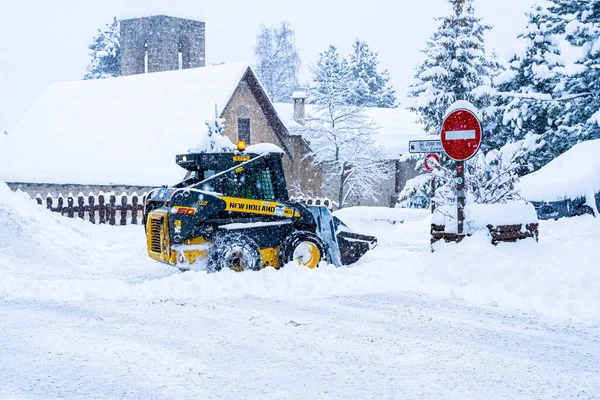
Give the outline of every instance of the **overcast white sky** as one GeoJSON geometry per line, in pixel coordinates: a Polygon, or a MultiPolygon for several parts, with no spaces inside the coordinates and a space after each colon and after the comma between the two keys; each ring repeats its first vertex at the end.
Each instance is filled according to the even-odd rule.
{"type": "MultiPolygon", "coordinates": [[[[338,46],[343,54],[348,53],[356,37],[366,40],[373,50],[379,51],[382,67],[389,70],[400,101],[406,105],[406,88],[412,79],[414,67],[421,58],[420,51],[436,28],[435,17],[449,14],[451,8],[446,0],[221,0],[217,1],[189,0],[202,8],[206,23],[207,64],[222,62],[252,61],[255,38],[261,24],[276,24],[287,19],[296,32],[297,45],[304,67],[314,63],[319,52],[325,50],[330,43],[338,46]]],[[[89,60],[87,47],[98,28],[121,12],[125,0],[0,0],[0,132],[11,129],[46,87],[54,81],[76,80],[81,78],[89,60]]],[[[475,0],[476,13],[495,27],[488,36],[487,48],[495,48],[501,57],[517,43],[516,36],[522,29],[526,21],[524,12],[538,0],[475,0]]],[[[306,68],[301,78],[309,78],[306,68]]]]}

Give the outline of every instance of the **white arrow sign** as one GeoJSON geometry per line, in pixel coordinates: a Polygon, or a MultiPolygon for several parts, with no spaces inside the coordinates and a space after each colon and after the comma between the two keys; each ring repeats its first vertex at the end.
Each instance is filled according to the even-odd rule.
{"type": "Polygon", "coordinates": [[[416,140],[414,141],[409,141],[409,153],[443,153],[443,148],[440,140],[416,140]]]}

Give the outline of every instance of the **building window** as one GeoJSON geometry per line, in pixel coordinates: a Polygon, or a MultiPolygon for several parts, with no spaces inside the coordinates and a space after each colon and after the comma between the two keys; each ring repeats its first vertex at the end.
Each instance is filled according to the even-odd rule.
{"type": "Polygon", "coordinates": [[[251,143],[250,138],[250,119],[248,118],[238,118],[238,141],[243,141],[248,145],[251,143]]]}

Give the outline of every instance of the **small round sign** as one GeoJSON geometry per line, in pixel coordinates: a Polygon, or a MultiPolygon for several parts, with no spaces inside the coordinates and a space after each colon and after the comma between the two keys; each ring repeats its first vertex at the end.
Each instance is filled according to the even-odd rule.
{"type": "Polygon", "coordinates": [[[480,123],[478,119],[474,113],[466,109],[456,109],[447,115],[443,122],[441,134],[441,141],[443,149],[450,158],[457,161],[463,161],[473,157],[479,148],[482,138],[482,131],[480,123]]]}
{"type": "Polygon", "coordinates": [[[440,162],[440,157],[436,154],[431,153],[426,156],[424,160],[424,166],[427,171],[431,172],[439,166],[440,162]]]}

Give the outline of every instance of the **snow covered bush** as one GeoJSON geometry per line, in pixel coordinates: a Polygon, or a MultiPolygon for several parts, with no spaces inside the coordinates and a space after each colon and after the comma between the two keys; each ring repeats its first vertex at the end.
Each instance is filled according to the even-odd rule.
{"type": "Polygon", "coordinates": [[[399,194],[396,206],[398,208],[428,208],[430,205],[430,192],[432,175],[428,173],[419,175],[418,176],[407,181],[405,186],[399,194]]]}
{"type": "Polygon", "coordinates": [[[465,163],[466,170],[465,179],[467,194],[467,201],[480,204],[488,204],[505,203],[512,200],[519,199],[518,193],[515,189],[515,185],[518,179],[517,173],[522,166],[520,162],[524,154],[520,144],[510,144],[502,147],[500,150],[493,149],[486,153],[481,152],[472,159],[465,163]]]}
{"type": "MultiPolygon", "coordinates": [[[[472,159],[465,161],[465,186],[467,203],[488,204],[504,203],[521,199],[515,186],[519,178],[519,173],[523,167],[523,158],[526,153],[526,143],[522,142],[505,145],[499,150],[491,150],[486,153],[480,151],[472,159]]],[[[399,196],[398,207],[407,208],[425,208],[429,206],[431,187],[431,178],[435,176],[435,195],[433,199],[437,205],[451,205],[456,204],[456,170],[454,161],[443,163],[431,173],[424,173],[408,181],[399,196]]]]}

